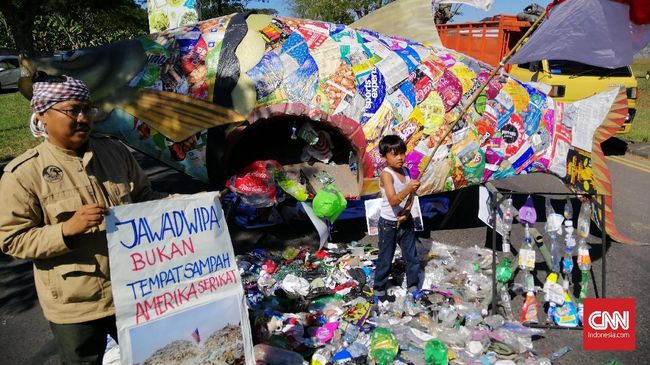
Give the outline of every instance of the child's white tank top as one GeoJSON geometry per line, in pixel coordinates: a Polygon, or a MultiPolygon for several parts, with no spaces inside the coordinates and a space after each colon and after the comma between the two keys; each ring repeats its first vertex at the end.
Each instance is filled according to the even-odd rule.
{"type": "MultiPolygon", "coordinates": [[[[380,187],[382,195],[382,201],[380,213],[381,218],[392,221],[397,221],[397,216],[404,208],[408,199],[404,199],[398,206],[392,207],[389,203],[386,194],[384,186],[380,183],[380,187]]],[[[383,171],[390,173],[393,179],[393,184],[396,195],[397,194],[406,188],[406,187],[411,180],[407,169],[403,167],[402,169],[404,174],[405,179],[403,183],[398,176],[398,174],[389,167],[385,167],[383,171]]]]}

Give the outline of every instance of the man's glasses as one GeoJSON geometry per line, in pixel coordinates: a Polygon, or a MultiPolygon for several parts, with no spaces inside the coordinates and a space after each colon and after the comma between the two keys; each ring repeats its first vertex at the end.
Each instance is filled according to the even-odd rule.
{"type": "Polygon", "coordinates": [[[76,106],[72,108],[68,109],[62,109],[50,108],[50,109],[61,113],[73,119],[77,120],[81,114],[88,117],[93,118],[98,114],[98,109],[85,104],[84,106],[76,106]]]}

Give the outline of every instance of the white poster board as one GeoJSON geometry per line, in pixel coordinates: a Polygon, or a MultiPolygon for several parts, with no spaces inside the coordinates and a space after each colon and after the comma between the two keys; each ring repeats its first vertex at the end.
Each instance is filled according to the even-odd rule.
{"type": "MultiPolygon", "coordinates": [[[[496,197],[485,187],[480,185],[479,190],[479,204],[478,218],[491,228],[494,229],[493,218],[493,211],[491,207],[492,201],[496,197]]],[[[497,233],[503,236],[504,232],[503,229],[501,208],[500,205],[497,209],[497,213],[496,217],[497,221],[496,228],[497,233]]]]}
{"type": "Polygon", "coordinates": [[[219,200],[219,193],[209,192],[142,203],[113,207],[106,219],[111,276],[122,364],[165,363],[254,363],[252,352],[252,340],[245,299],[228,229],[219,200]]]}
{"type": "MultiPolygon", "coordinates": [[[[377,198],[364,201],[366,216],[367,229],[368,235],[379,235],[379,228],[378,226],[381,212],[382,198],[377,198]]],[[[424,230],[422,213],[418,196],[413,196],[414,201],[411,210],[411,214],[414,224],[414,231],[422,231],[424,230]]]]}

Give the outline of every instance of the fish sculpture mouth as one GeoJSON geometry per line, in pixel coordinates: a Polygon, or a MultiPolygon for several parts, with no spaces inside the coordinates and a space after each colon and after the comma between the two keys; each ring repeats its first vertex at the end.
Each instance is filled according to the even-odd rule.
{"type": "MultiPolygon", "coordinates": [[[[608,234],[620,241],[631,241],[620,235],[612,221],[611,181],[600,143],[615,133],[625,119],[625,93],[616,89],[576,103],[561,103],[531,85],[517,81],[505,73],[488,82],[491,67],[449,49],[394,36],[323,22],[255,14],[235,14],[110,45],[56,54],[45,58],[22,58],[21,92],[29,97],[34,75],[41,71],[57,75],[65,74],[85,80],[93,94],[93,101],[103,107],[105,120],[96,124],[96,131],[114,136],[188,174],[216,185],[224,184],[233,141],[261,121],[268,123],[295,118],[314,125],[318,132],[326,127],[344,137],[351,147],[359,173],[356,197],[379,192],[378,176],[384,166],[377,144],[383,135],[396,134],[407,142],[405,165],[421,182],[419,195],[434,194],[522,174],[545,173],[559,177],[573,192],[605,194],[608,234]],[[582,110],[599,101],[603,106],[596,120],[581,120],[582,110]],[[474,100],[472,95],[485,83],[485,90],[474,100]],[[466,106],[470,112],[458,119],[466,106]]],[[[287,124],[285,137],[292,135],[287,124]]]]}
{"type": "Polygon", "coordinates": [[[22,71],[19,86],[20,91],[26,98],[31,98],[31,86],[35,76],[42,72],[52,75],[67,75],[84,81],[90,90],[93,102],[100,104],[116,96],[117,92],[121,89],[140,72],[146,63],[146,56],[141,44],[136,40],[125,40],[99,47],[87,48],[56,53],[46,56],[34,58],[23,55],[20,62],[22,71]]]}

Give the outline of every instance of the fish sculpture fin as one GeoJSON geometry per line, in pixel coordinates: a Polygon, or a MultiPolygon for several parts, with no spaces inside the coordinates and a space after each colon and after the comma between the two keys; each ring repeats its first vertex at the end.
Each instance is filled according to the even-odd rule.
{"type": "Polygon", "coordinates": [[[620,233],[615,223],[613,205],[611,175],[608,168],[606,158],[601,145],[605,141],[616,134],[624,122],[628,111],[627,96],[624,88],[621,88],[610,108],[610,109],[603,122],[595,131],[592,148],[592,177],[595,190],[600,194],[604,194],[604,210],[599,200],[594,202],[598,206],[599,218],[600,220],[604,219],[606,234],[619,243],[635,245],[646,245],[646,244],[627,237],[620,233]],[[601,215],[604,211],[604,217],[601,215]]]}
{"type": "Polygon", "coordinates": [[[400,37],[434,46],[442,46],[434,21],[432,5],[431,0],[398,0],[385,5],[349,25],[356,29],[365,29],[381,33],[400,37]]]}
{"type": "Polygon", "coordinates": [[[232,110],[215,104],[188,96],[176,94],[171,92],[139,89],[126,89],[119,100],[114,101],[115,106],[140,119],[174,142],[180,142],[201,131],[216,126],[241,122],[245,120],[243,116],[232,110]]]}

